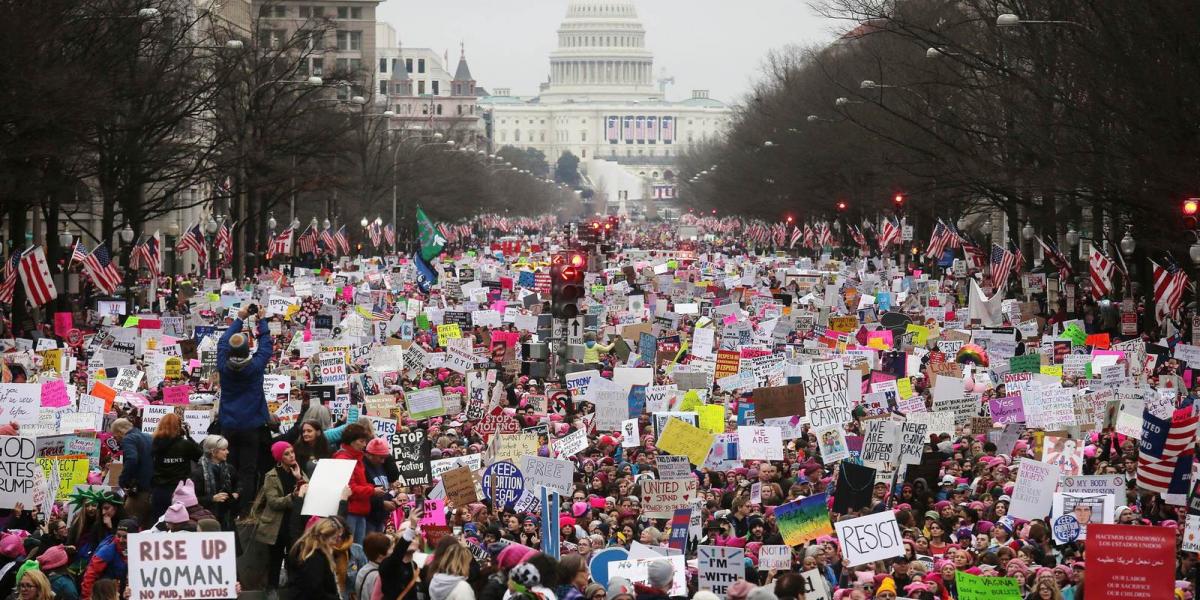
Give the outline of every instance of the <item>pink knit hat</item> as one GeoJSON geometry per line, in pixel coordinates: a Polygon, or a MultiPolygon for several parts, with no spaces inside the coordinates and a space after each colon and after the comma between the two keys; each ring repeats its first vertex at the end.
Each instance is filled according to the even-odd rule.
{"type": "Polygon", "coordinates": [[[180,524],[188,522],[190,519],[186,508],[181,502],[174,502],[167,510],[164,516],[165,522],[169,524],[180,524]]]}
{"type": "Polygon", "coordinates": [[[172,497],[172,503],[181,503],[185,508],[197,505],[198,501],[194,491],[194,483],[189,479],[178,483],[172,497]]]}
{"type": "Polygon", "coordinates": [[[287,450],[292,448],[291,444],[285,441],[278,441],[271,445],[271,453],[275,461],[278,463],[282,462],[283,455],[287,450]]]}

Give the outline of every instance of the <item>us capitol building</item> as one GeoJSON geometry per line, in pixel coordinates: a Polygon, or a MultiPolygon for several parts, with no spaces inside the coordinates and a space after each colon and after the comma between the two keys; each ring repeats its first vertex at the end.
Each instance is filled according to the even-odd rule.
{"type": "Polygon", "coordinates": [[[723,135],[731,117],[731,107],[708,97],[708,90],[694,90],[688,100],[670,101],[665,96],[665,85],[673,80],[655,74],[652,52],[646,46],[646,32],[638,18],[633,0],[571,0],[558,33],[558,48],[550,54],[550,72],[536,97],[512,96],[506,88],[493,88],[493,94],[479,99],[493,148],[508,146],[541,150],[552,165],[567,150],[580,158],[580,168],[606,204],[608,214],[631,210],[642,200],[657,200],[656,205],[667,208],[675,197],[675,159],[691,145],[723,135]]]}

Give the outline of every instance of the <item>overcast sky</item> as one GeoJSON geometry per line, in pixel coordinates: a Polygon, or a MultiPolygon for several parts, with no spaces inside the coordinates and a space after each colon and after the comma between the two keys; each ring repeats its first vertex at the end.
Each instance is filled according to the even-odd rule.
{"type": "MultiPolygon", "coordinates": [[[[738,101],[750,89],[752,82],[758,78],[762,61],[768,51],[792,44],[828,43],[846,25],[816,16],[803,0],[636,0],[639,16],[647,32],[647,45],[654,54],[656,75],[665,67],[667,74],[675,77],[675,85],[668,87],[668,96],[674,100],[689,96],[692,89],[709,89],[712,97],[727,101],[738,101]]],[[[433,1],[387,0],[378,5],[377,18],[394,26],[402,45],[450,51],[450,73],[454,72],[460,40],[464,42],[472,74],[485,88],[509,87],[514,95],[536,95],[539,82],[546,80],[549,66],[548,54],[556,47],[556,30],[565,16],[567,0],[479,0],[433,1]]]]}

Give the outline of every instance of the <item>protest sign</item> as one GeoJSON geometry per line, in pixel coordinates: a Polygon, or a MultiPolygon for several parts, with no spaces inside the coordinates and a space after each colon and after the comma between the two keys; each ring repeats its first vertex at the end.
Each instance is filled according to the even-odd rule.
{"type": "Polygon", "coordinates": [[[834,524],[844,557],[847,562],[847,566],[852,567],[874,561],[897,557],[904,554],[904,546],[898,524],[894,512],[886,511],[852,519],[839,521],[834,524]]]}
{"type": "Polygon", "coordinates": [[[701,466],[713,445],[714,435],[675,418],[670,418],[662,430],[656,445],[660,450],[676,455],[687,456],[692,465],[701,466]]]}
{"type": "Polygon", "coordinates": [[[524,488],[524,477],[519,468],[511,462],[498,462],[488,466],[483,475],[482,488],[485,495],[492,500],[495,506],[509,508],[516,502],[524,488]]]}
{"type": "Polygon", "coordinates": [[[441,476],[447,499],[457,507],[463,507],[478,500],[477,490],[471,468],[467,466],[462,466],[445,471],[441,476]]]}
{"type": "Polygon", "coordinates": [[[1085,581],[1088,598],[1100,598],[1122,600],[1142,600],[1174,597],[1176,532],[1173,528],[1135,526],[1131,525],[1095,524],[1090,529],[1086,557],[1085,581]]]}
{"type": "Polygon", "coordinates": [[[312,516],[329,516],[337,513],[343,490],[348,484],[356,464],[355,460],[331,459],[322,459],[317,461],[301,510],[301,515],[312,516]]]}
{"type": "Polygon", "coordinates": [[[412,486],[429,485],[431,481],[430,457],[431,443],[425,430],[415,429],[409,432],[393,432],[389,438],[393,460],[399,473],[399,480],[401,486],[412,486]]]}
{"type": "Polygon", "coordinates": [[[849,382],[845,369],[840,361],[822,361],[796,367],[804,386],[803,395],[805,406],[805,414],[809,417],[812,428],[819,428],[847,423],[851,420],[848,392],[849,382]]]}
{"type": "Polygon", "coordinates": [[[0,436],[0,508],[11,508],[19,503],[31,508],[34,506],[35,472],[40,472],[35,462],[36,452],[35,440],[26,437],[8,436],[0,436]]]}
{"type": "Polygon", "coordinates": [[[38,422],[41,405],[42,389],[41,384],[31,383],[1,383],[0,388],[0,423],[15,422],[22,426],[34,425],[38,422]]]}
{"type": "Polygon", "coordinates": [[[649,479],[641,481],[642,495],[642,509],[644,514],[652,518],[670,518],[676,509],[689,506],[696,493],[698,485],[694,477],[684,480],[657,480],[649,479]]]}
{"type": "Polygon", "coordinates": [[[979,576],[964,572],[960,572],[955,575],[958,586],[959,600],[1021,600],[1021,585],[1015,577],[979,576]]]}
{"type": "Polygon", "coordinates": [[[775,507],[775,513],[780,534],[787,545],[792,546],[803,545],[819,537],[832,534],[834,530],[831,524],[827,503],[828,493],[821,493],[775,507]]]}
{"type": "Polygon", "coordinates": [[[1008,513],[1014,517],[1028,520],[1043,519],[1050,513],[1054,493],[1061,473],[1057,466],[1027,458],[1021,461],[1008,513]]]}
{"type": "MultiPolygon", "coordinates": [[[[572,432],[560,439],[553,440],[551,444],[555,451],[558,458],[567,459],[577,454],[587,448],[589,444],[585,431],[581,429],[572,432]]],[[[640,445],[640,440],[637,440],[637,445],[640,445]]]]}
{"type": "Polygon", "coordinates": [[[697,550],[698,587],[702,590],[708,590],[721,597],[725,597],[730,586],[746,576],[745,559],[745,549],[726,546],[716,546],[700,545],[697,550]]]}
{"type": "Polygon", "coordinates": [[[446,411],[441,395],[442,389],[438,386],[432,386],[423,389],[406,391],[405,396],[406,404],[410,418],[418,420],[444,415],[446,411]]]}
{"type": "Polygon", "coordinates": [[[753,398],[756,414],[760,419],[777,417],[800,416],[805,416],[804,384],[793,384],[778,387],[756,388],[753,393],[753,398]]]}
{"type": "Polygon", "coordinates": [[[570,496],[573,488],[574,464],[570,461],[526,455],[521,458],[520,471],[524,478],[524,488],[537,493],[543,487],[550,491],[558,492],[561,496],[570,496]]]}
{"type": "Polygon", "coordinates": [[[658,470],[658,478],[663,479],[683,479],[691,476],[691,471],[687,457],[674,455],[657,455],[655,459],[658,470]]]}
{"type": "Polygon", "coordinates": [[[185,532],[166,535],[158,532],[130,533],[127,540],[129,579],[132,598],[145,599],[214,598],[234,598],[238,596],[237,589],[236,546],[234,532],[185,532]]]}
{"type": "Polygon", "coordinates": [[[831,600],[832,594],[829,583],[821,571],[815,568],[810,570],[802,572],[801,575],[804,585],[803,592],[805,600],[831,600]]]}
{"type": "Polygon", "coordinates": [[[743,459],[772,460],[783,460],[783,453],[782,432],[778,427],[756,426],[738,426],[739,454],[743,459]]]}
{"type": "Polygon", "coordinates": [[[760,571],[770,571],[772,570],[785,571],[791,568],[792,555],[791,551],[791,547],[784,545],[765,545],[760,547],[759,552],[759,564],[758,566],[760,571]]]}

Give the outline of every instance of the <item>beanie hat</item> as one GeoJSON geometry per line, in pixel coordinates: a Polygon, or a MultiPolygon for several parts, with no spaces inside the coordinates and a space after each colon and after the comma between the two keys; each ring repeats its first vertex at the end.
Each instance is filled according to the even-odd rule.
{"type": "Polygon", "coordinates": [[[136,533],[140,531],[140,527],[137,520],[128,518],[120,520],[116,529],[125,531],[128,533],[136,533]]]}
{"type": "Polygon", "coordinates": [[[172,503],[180,503],[185,507],[195,506],[199,503],[194,491],[194,484],[189,478],[178,483],[172,497],[172,503]]]}
{"type": "Polygon", "coordinates": [[[650,563],[647,572],[647,581],[649,585],[657,589],[666,590],[671,588],[674,571],[671,562],[664,560],[655,560],[650,563]]]}
{"type": "Polygon", "coordinates": [[[39,570],[39,563],[35,560],[31,559],[23,562],[18,568],[15,581],[19,584],[22,578],[25,573],[32,570],[34,571],[39,570]]]}
{"type": "Polygon", "coordinates": [[[286,451],[292,448],[291,444],[285,441],[278,441],[271,445],[271,453],[275,461],[278,463],[282,462],[282,458],[286,451]]]}
{"type": "Polygon", "coordinates": [[[890,577],[885,577],[876,590],[876,595],[885,591],[889,591],[894,594],[898,593],[897,592],[895,582],[893,578],[889,576],[890,577]]]}
{"type": "Polygon", "coordinates": [[[63,545],[59,544],[50,548],[43,552],[38,556],[37,561],[41,570],[46,571],[52,570],[66,565],[68,561],[68,556],[63,545]]]}
{"type": "Polygon", "coordinates": [[[168,508],[164,516],[165,522],[169,524],[181,524],[189,521],[189,516],[186,508],[181,502],[176,502],[168,508]]]}
{"type": "Polygon", "coordinates": [[[756,586],[753,584],[743,579],[739,579],[728,588],[726,595],[726,600],[746,600],[756,586]]]}
{"type": "Polygon", "coordinates": [[[617,596],[624,595],[632,597],[635,593],[634,585],[626,578],[618,576],[614,576],[609,578],[607,590],[607,598],[611,600],[616,598],[617,596]]]}
{"type": "Polygon", "coordinates": [[[24,549],[21,537],[15,535],[7,534],[0,538],[0,555],[9,558],[17,558],[23,553],[24,549]]]}
{"type": "Polygon", "coordinates": [[[510,573],[510,578],[512,582],[520,585],[527,589],[540,585],[541,581],[540,574],[536,567],[532,564],[528,563],[523,563],[513,568],[510,573]]]}
{"type": "Polygon", "coordinates": [[[389,444],[381,438],[377,437],[370,440],[366,446],[365,451],[368,454],[379,456],[390,456],[391,452],[389,444]]]}
{"type": "Polygon", "coordinates": [[[244,358],[249,356],[249,346],[248,337],[242,333],[237,333],[230,337],[229,342],[229,356],[233,358],[244,358]]]}

